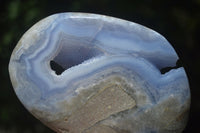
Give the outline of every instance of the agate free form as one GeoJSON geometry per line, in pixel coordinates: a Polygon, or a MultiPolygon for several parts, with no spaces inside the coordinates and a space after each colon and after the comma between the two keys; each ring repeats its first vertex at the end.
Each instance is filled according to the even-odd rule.
{"type": "Polygon", "coordinates": [[[9,67],[10,77],[15,91],[18,97],[25,107],[38,119],[57,133],[181,133],[186,125],[190,102],[190,92],[187,77],[183,67],[177,68],[161,73],[164,68],[174,67],[179,59],[175,51],[166,39],[158,33],[150,29],[135,23],[111,17],[101,15],[81,13],[60,13],[48,17],[38,22],[23,35],[13,52],[10,60],[9,67]]]}

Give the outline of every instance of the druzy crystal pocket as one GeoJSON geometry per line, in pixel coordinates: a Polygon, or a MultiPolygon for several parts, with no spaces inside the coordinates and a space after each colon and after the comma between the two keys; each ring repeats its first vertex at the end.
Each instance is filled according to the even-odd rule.
{"type": "Polygon", "coordinates": [[[9,65],[10,77],[15,91],[18,97],[25,107],[37,118],[53,130],[59,133],[150,133],[154,132],[161,133],[181,133],[186,125],[190,102],[190,92],[187,77],[183,67],[173,69],[179,59],[175,51],[166,39],[158,33],[150,29],[135,23],[107,16],[93,14],[75,13],[60,13],[48,17],[37,23],[25,33],[18,43],[12,54],[9,65]],[[164,73],[160,71],[166,68],[172,68],[164,73]]]}

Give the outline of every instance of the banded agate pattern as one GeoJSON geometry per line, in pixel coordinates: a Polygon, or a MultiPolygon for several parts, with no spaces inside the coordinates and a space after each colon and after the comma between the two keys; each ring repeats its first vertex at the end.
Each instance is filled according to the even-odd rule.
{"type": "Polygon", "coordinates": [[[174,132],[178,133],[182,132],[186,124],[190,103],[190,92],[187,77],[183,67],[173,68],[179,59],[175,51],[166,39],[158,33],[141,25],[121,19],[95,14],[77,13],[60,13],[48,17],[38,22],[23,35],[13,52],[10,60],[9,67],[10,77],[15,91],[18,97],[25,107],[37,118],[56,132],[61,133],[170,133],[174,132]],[[160,72],[166,68],[172,68],[163,73],[160,72]]]}

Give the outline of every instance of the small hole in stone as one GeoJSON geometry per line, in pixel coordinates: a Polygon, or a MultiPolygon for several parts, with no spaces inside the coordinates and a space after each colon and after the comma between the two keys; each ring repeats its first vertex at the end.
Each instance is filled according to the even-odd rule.
{"type": "Polygon", "coordinates": [[[66,70],[62,67],[62,66],[55,62],[56,61],[51,60],[50,63],[51,69],[54,70],[57,75],[59,75],[63,72],[66,70]]]}
{"type": "Polygon", "coordinates": [[[182,67],[182,64],[180,60],[181,59],[177,60],[176,65],[177,66],[171,67],[165,67],[161,69],[160,70],[161,74],[164,74],[168,72],[173,69],[176,69],[182,67]]]}

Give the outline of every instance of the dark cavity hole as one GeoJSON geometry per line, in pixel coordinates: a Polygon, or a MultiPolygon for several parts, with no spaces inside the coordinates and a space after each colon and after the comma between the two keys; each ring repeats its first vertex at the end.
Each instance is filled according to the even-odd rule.
{"type": "Polygon", "coordinates": [[[55,57],[55,58],[50,61],[50,65],[52,70],[54,70],[57,75],[61,75],[64,71],[72,67],[80,64],[87,60],[88,60],[95,57],[99,55],[101,55],[102,52],[96,48],[95,49],[94,45],[90,44],[92,42],[86,41],[85,41],[77,39],[68,38],[64,38],[60,43],[61,47],[59,52],[58,53],[55,57]],[[68,44],[65,43],[68,42],[68,44]]]}
{"type": "Polygon", "coordinates": [[[56,61],[51,60],[50,63],[51,69],[54,70],[57,75],[58,75],[62,74],[65,70],[62,66],[55,62],[56,61]]]}
{"type": "Polygon", "coordinates": [[[164,74],[168,72],[173,69],[176,69],[182,67],[182,64],[179,58],[176,63],[176,66],[172,67],[165,67],[160,70],[161,74],[164,74]]]}

